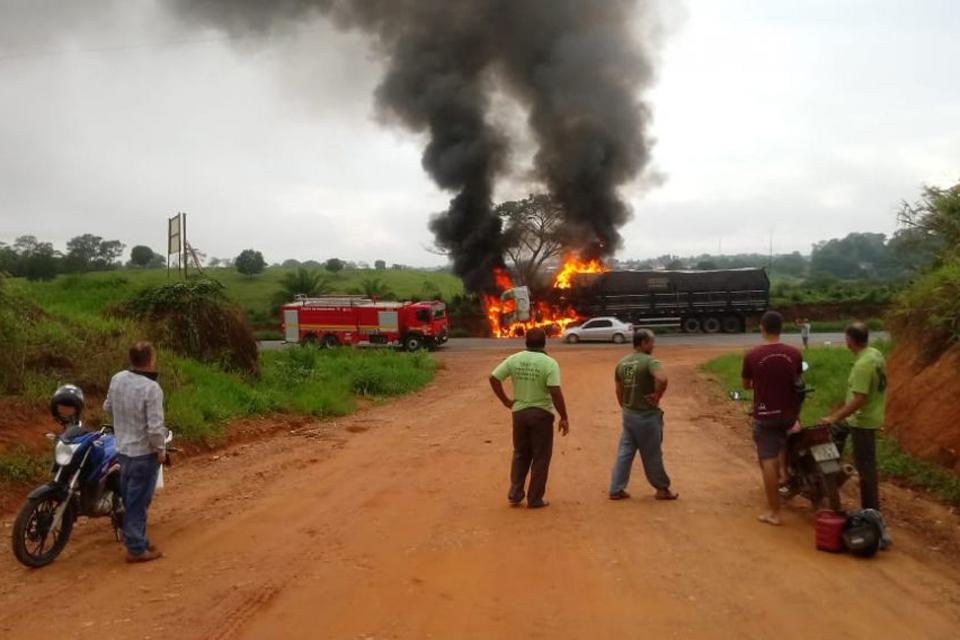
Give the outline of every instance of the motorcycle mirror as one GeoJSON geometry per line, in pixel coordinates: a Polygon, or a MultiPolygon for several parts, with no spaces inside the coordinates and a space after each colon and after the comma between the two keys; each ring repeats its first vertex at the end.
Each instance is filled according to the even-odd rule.
{"type": "Polygon", "coordinates": [[[803,372],[807,372],[809,370],[810,366],[808,362],[804,361],[803,363],[802,361],[802,370],[803,372]]]}
{"type": "Polygon", "coordinates": [[[168,432],[165,438],[165,443],[170,443],[172,440],[174,435],[172,431],[168,430],[168,432]]]}

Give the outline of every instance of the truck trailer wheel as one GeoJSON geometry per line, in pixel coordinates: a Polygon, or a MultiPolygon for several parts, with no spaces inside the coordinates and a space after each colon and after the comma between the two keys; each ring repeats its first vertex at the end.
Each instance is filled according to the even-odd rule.
{"type": "Polygon", "coordinates": [[[721,323],[719,319],[715,317],[708,317],[703,320],[703,330],[705,333],[712,334],[718,333],[721,329],[721,323]]]}
{"type": "Polygon", "coordinates": [[[699,318],[693,317],[683,318],[682,322],[681,327],[684,333],[696,333],[700,332],[701,328],[701,323],[699,318]]]}
{"type": "Polygon", "coordinates": [[[419,349],[423,346],[423,337],[416,334],[412,334],[407,336],[404,340],[403,344],[406,351],[411,352],[417,351],[419,349]]]}
{"type": "Polygon", "coordinates": [[[322,344],[323,348],[328,349],[337,347],[341,344],[338,339],[335,335],[329,334],[324,337],[322,344]]]}
{"type": "Polygon", "coordinates": [[[723,318],[722,323],[724,333],[739,333],[743,332],[743,326],[740,318],[733,316],[728,316],[723,318]]]}

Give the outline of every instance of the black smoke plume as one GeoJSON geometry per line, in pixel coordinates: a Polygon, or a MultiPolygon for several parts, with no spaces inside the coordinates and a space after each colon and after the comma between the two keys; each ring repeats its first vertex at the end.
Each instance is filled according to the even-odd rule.
{"type": "Polygon", "coordinates": [[[648,110],[637,94],[652,81],[651,67],[635,34],[639,14],[636,0],[241,0],[173,0],[177,13],[191,23],[219,28],[232,33],[262,32],[324,14],[342,28],[362,30],[371,36],[376,50],[385,58],[386,72],[376,92],[378,107],[413,130],[430,134],[421,164],[440,187],[455,193],[448,210],[429,223],[438,245],[450,253],[455,271],[472,291],[490,290],[492,268],[503,264],[501,224],[492,207],[494,180],[505,171],[509,141],[488,122],[490,95],[496,86],[504,87],[529,109],[529,126],[539,147],[534,159],[535,173],[563,207],[573,236],[582,239],[574,249],[591,258],[609,256],[622,244],[619,229],[632,215],[617,189],[640,174],[649,161],[648,110]]]}

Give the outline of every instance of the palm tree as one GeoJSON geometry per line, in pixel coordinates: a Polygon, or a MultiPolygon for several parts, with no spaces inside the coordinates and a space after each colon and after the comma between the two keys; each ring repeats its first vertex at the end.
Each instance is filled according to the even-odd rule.
{"type": "Polygon", "coordinates": [[[393,295],[392,289],[378,278],[369,278],[362,281],[360,284],[365,296],[372,298],[386,298],[393,295]]]}
{"type": "Polygon", "coordinates": [[[298,295],[309,297],[316,297],[328,294],[333,291],[330,278],[326,277],[318,270],[309,270],[301,267],[292,272],[285,273],[280,281],[281,287],[275,294],[275,302],[282,304],[293,300],[298,295]]]}

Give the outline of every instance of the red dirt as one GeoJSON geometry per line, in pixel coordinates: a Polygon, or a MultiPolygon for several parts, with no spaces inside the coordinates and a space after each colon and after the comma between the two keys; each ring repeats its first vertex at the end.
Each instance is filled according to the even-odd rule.
{"type": "Polygon", "coordinates": [[[881,494],[893,521],[894,549],[868,561],[815,551],[810,510],[800,503],[786,511],[784,528],[772,528],[755,522],[763,500],[745,418],[696,372],[696,364],[719,351],[676,347],[659,352],[673,381],[667,397],[666,465],[682,497],[675,503],[656,502],[635,466],[631,501],[611,502],[605,496],[619,429],[610,373],[620,351],[578,347],[556,349],[571,410],[572,434],[556,441],[548,495],[553,505],[544,510],[509,509],[505,497],[510,450],[509,417],[488,391],[486,375],[506,352],[481,351],[440,354],[446,365],[426,390],[341,420],[306,425],[173,467],[151,513],[151,537],[169,556],[146,566],[125,565],[104,521],[81,522],[63,557],[46,569],[31,572],[17,565],[10,554],[0,554],[0,636],[21,639],[48,637],[52,631],[67,638],[598,638],[621,637],[692,638],[917,638],[954,639],[960,626],[960,561],[955,546],[960,518],[943,507],[884,484],[881,494]],[[57,602],[56,617],[32,615],[37,602],[57,602]]]}
{"type": "Polygon", "coordinates": [[[889,387],[887,393],[886,421],[888,430],[905,450],[919,457],[940,464],[960,474],[960,363],[960,348],[953,348],[931,364],[925,364],[916,349],[910,346],[902,346],[892,353],[888,362],[889,387]]]}
{"type": "Polygon", "coordinates": [[[31,451],[36,451],[48,446],[44,433],[53,430],[55,426],[49,414],[40,407],[15,399],[5,398],[0,400],[0,453],[4,453],[19,445],[23,446],[31,451]]]}

